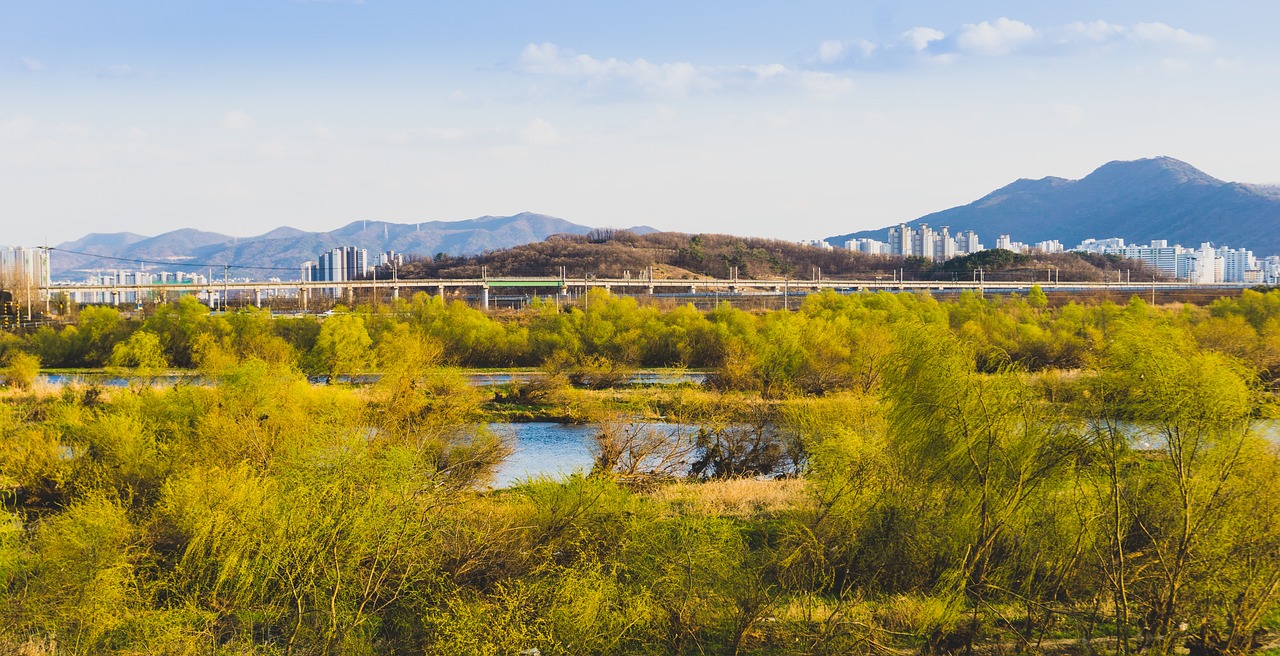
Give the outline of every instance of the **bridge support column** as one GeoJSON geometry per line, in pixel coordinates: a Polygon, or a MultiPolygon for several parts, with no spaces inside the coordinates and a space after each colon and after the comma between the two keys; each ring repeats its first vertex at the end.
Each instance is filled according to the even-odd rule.
{"type": "Polygon", "coordinates": [[[692,285],[688,287],[688,293],[691,294],[696,294],[696,286],[692,285]]]}
{"type": "Polygon", "coordinates": [[[260,308],[262,307],[262,292],[261,288],[255,288],[254,292],[255,294],[255,307],[260,308]]]}
{"type": "Polygon", "coordinates": [[[488,310],[490,307],[490,288],[486,285],[481,288],[481,304],[483,309],[488,310]]]}
{"type": "Polygon", "coordinates": [[[122,293],[118,290],[111,291],[112,305],[114,306],[118,306],[120,305],[122,293]]]}
{"type": "Polygon", "coordinates": [[[646,293],[650,296],[654,295],[654,286],[652,285],[648,285],[646,289],[646,293]]]}
{"type": "Polygon", "coordinates": [[[445,296],[445,289],[444,285],[437,285],[437,296],[443,300],[445,296]]]}
{"type": "Polygon", "coordinates": [[[392,295],[393,301],[398,301],[400,297],[400,288],[397,286],[392,288],[392,295]]]}
{"type": "Polygon", "coordinates": [[[350,286],[346,288],[346,298],[349,306],[354,306],[354,288],[350,286]]]}
{"type": "Polygon", "coordinates": [[[301,287],[299,290],[299,301],[301,310],[306,311],[308,304],[308,299],[309,293],[307,288],[301,287]]]}
{"type": "Polygon", "coordinates": [[[217,306],[217,303],[215,299],[214,293],[212,289],[206,289],[207,301],[209,306],[211,310],[216,310],[217,306]]]}

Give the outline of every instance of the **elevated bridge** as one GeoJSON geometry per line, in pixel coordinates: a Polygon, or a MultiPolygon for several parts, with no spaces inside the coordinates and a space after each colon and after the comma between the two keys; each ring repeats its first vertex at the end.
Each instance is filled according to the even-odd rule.
{"type": "Polygon", "coordinates": [[[1047,294],[1100,292],[1144,295],[1155,292],[1237,293],[1254,285],[1247,283],[1192,284],[1187,282],[1077,282],[1035,281],[912,281],[875,279],[762,280],[702,278],[676,279],[532,277],[487,277],[467,279],[407,279],[340,281],[227,282],[135,284],[92,284],[54,283],[38,288],[44,301],[61,295],[80,304],[168,303],[186,295],[195,295],[213,308],[233,297],[260,307],[274,299],[294,299],[304,311],[314,299],[324,298],[353,303],[358,295],[398,298],[421,291],[443,297],[463,297],[477,301],[482,308],[491,307],[491,294],[505,290],[564,297],[581,294],[591,289],[603,289],[621,295],[678,297],[712,295],[804,295],[824,290],[851,293],[867,291],[954,293],[969,291],[999,294],[1026,293],[1037,283],[1047,294]]]}

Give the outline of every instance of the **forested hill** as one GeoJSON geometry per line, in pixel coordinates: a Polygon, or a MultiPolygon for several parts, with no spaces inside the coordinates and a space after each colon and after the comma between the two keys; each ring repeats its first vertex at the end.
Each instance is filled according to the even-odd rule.
{"type": "Polygon", "coordinates": [[[398,271],[401,278],[473,278],[486,273],[490,276],[559,276],[562,266],[569,277],[643,277],[650,268],[655,279],[678,279],[704,276],[728,278],[735,272],[741,279],[812,278],[820,271],[825,278],[886,277],[903,268],[908,279],[968,279],[979,266],[993,279],[1003,276],[1024,280],[1033,271],[1042,272],[1051,267],[1058,269],[1061,280],[1102,280],[1116,270],[1131,269],[1134,276],[1148,277],[1151,273],[1141,262],[1075,254],[1025,256],[995,249],[938,264],[915,258],[876,256],[839,249],[830,250],[778,240],[721,235],[662,232],[639,235],[626,231],[596,230],[587,235],[555,235],[543,241],[467,257],[440,256],[409,262],[398,271]]]}
{"type": "MultiPolygon", "coordinates": [[[[1079,180],[1051,177],[1017,180],[967,205],[952,208],[911,220],[908,225],[948,226],[954,232],[973,229],[988,246],[1002,233],[1025,243],[1055,239],[1071,247],[1088,238],[1122,237],[1132,243],[1145,243],[1158,238],[1193,248],[1203,242],[1253,249],[1257,255],[1280,254],[1280,188],[1222,181],[1178,159],[1160,157],[1131,161],[1112,161],[1079,180]]],[[[828,238],[829,242],[837,246],[852,238],[886,239],[887,227],[828,238]]]]}

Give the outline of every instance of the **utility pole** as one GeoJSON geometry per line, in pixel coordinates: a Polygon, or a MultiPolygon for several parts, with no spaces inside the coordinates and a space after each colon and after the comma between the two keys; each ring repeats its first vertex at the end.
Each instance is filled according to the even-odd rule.
{"type": "Polygon", "coordinates": [[[45,315],[44,320],[47,321],[50,311],[51,293],[49,289],[49,284],[51,276],[50,269],[50,263],[49,248],[46,240],[44,247],[43,266],[43,275],[40,283],[45,290],[44,296],[45,304],[45,315]]]}
{"type": "Polygon", "coordinates": [[[26,256],[27,252],[24,248],[23,252],[24,256],[23,260],[28,260],[28,262],[24,262],[26,271],[24,277],[26,280],[26,293],[27,315],[27,321],[29,324],[32,320],[31,282],[31,269],[28,258],[26,256]]]}

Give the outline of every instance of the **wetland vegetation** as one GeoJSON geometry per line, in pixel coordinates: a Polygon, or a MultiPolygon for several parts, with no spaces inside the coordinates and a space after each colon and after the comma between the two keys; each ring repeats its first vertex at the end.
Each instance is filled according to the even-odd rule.
{"type": "Polygon", "coordinates": [[[1050,306],[1038,289],[1025,298],[939,300],[906,294],[813,295],[796,312],[660,308],[593,292],[585,309],[540,302],[523,312],[487,313],[420,295],[382,313],[359,307],[324,318],[279,318],[258,310],[215,315],[190,298],[136,321],[108,308],[83,307],[74,325],[0,337],[6,389],[1,394],[0,651],[31,654],[817,654],[962,653],[1239,654],[1268,648],[1280,623],[1280,451],[1253,426],[1277,413],[1272,383],[1280,369],[1280,292],[1249,292],[1205,306],[1094,302],[1050,306]],[[591,427],[593,466],[577,474],[489,487],[512,447],[486,423],[512,418],[570,421],[591,427]],[[39,367],[106,369],[133,377],[130,387],[39,384],[39,367]],[[634,385],[628,376],[642,366],[706,371],[706,384],[634,385]],[[466,367],[535,367],[540,374],[487,388],[468,384],[466,367]],[[306,375],[345,376],[379,372],[371,385],[310,385],[306,375]],[[175,370],[196,372],[211,385],[155,378],[175,370]]]}

